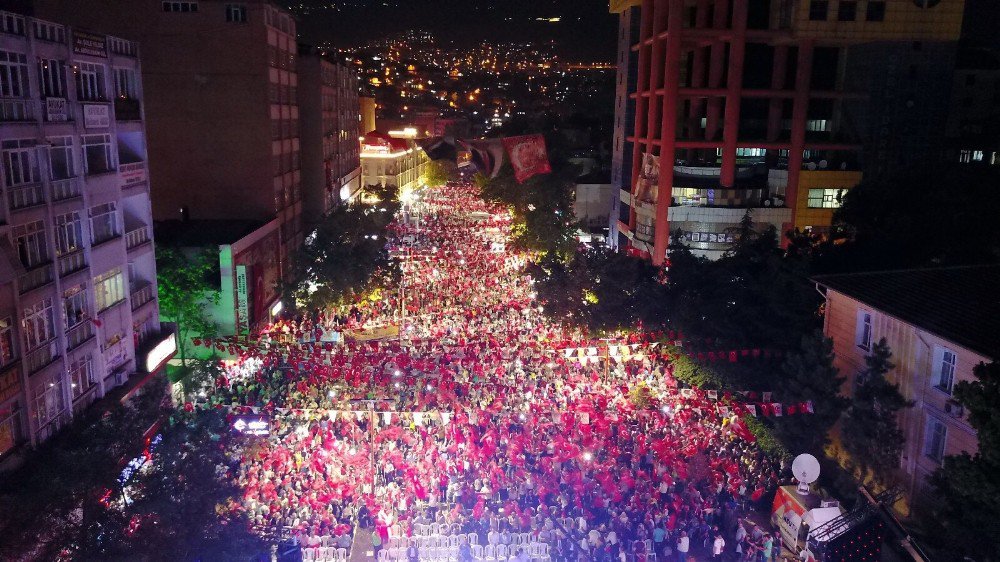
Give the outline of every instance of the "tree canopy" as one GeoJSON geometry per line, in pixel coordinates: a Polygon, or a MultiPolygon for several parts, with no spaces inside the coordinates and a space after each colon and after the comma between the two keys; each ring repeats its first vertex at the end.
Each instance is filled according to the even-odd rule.
{"type": "Polygon", "coordinates": [[[218,304],[220,297],[218,282],[218,251],[208,248],[187,252],[167,246],[158,246],[156,252],[159,310],[164,319],[176,323],[178,332],[178,356],[186,368],[191,337],[215,337],[218,327],[211,319],[206,309],[206,304],[218,304]]]}

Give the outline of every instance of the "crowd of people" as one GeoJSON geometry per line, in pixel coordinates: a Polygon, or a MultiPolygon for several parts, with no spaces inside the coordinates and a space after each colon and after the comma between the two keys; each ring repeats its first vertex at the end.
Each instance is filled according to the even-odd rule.
{"type": "Polygon", "coordinates": [[[432,523],[444,532],[476,537],[481,545],[513,544],[512,536],[528,534],[532,542],[546,544],[552,560],[616,562],[657,558],[684,560],[687,552],[721,550],[750,561],[776,558],[778,543],[742,518],[752,504],[766,501],[778,484],[782,469],[739,430],[734,410],[698,392],[679,393],[668,355],[659,352],[653,333],[596,340],[547,320],[523,270],[526,257],[505,247],[510,218],[479,199],[469,185],[452,185],[428,193],[393,225],[393,253],[404,271],[400,287],[384,288],[377,297],[337,311],[321,311],[276,323],[217,381],[208,403],[270,414],[271,429],[268,437],[232,441],[229,446],[239,466],[234,477],[245,491],[243,509],[255,527],[300,538],[303,545],[329,544],[348,549],[356,526],[371,523],[379,546],[432,523]],[[398,337],[364,341],[365,330],[398,326],[398,337]]]}

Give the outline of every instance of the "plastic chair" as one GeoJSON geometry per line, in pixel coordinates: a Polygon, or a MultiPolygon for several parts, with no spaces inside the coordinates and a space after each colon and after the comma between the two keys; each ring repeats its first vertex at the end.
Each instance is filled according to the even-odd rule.
{"type": "Polygon", "coordinates": [[[311,547],[302,548],[302,558],[304,562],[311,562],[316,560],[316,549],[311,547]]]}
{"type": "Polygon", "coordinates": [[[345,561],[347,560],[348,552],[346,548],[335,548],[335,560],[345,561]]]}
{"type": "Polygon", "coordinates": [[[488,561],[492,561],[497,560],[496,549],[496,545],[486,545],[484,548],[484,559],[488,561]]]}

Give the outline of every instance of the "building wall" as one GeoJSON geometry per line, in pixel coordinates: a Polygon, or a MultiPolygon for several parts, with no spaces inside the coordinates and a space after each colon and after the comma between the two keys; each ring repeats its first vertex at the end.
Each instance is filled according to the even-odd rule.
{"type": "Polygon", "coordinates": [[[919,500],[922,493],[927,491],[926,479],[941,463],[927,455],[929,424],[933,419],[946,427],[944,455],[953,455],[964,451],[974,453],[977,448],[976,434],[965,418],[946,411],[952,395],[936,387],[938,369],[937,350],[948,349],[956,354],[954,382],[975,380],[972,371],[976,364],[990,360],[945,340],[931,333],[897,319],[836,291],[828,290],[823,333],[834,341],[835,365],[846,379],[841,392],[847,397],[852,394],[857,374],[864,370],[867,351],[859,346],[859,311],[866,311],[872,315],[872,343],[885,338],[892,352],[892,363],[896,366],[888,375],[889,379],[900,386],[900,393],[916,404],[901,414],[899,424],[905,434],[906,441],[899,467],[905,475],[906,492],[909,500],[919,500]]]}
{"type": "Polygon", "coordinates": [[[83,27],[107,30],[143,44],[148,107],[150,160],[151,172],[159,178],[153,199],[155,220],[177,219],[184,208],[192,219],[281,220],[281,261],[285,269],[289,254],[302,242],[299,120],[297,94],[295,21],[288,13],[263,0],[251,0],[237,4],[215,0],[186,3],[197,6],[197,11],[179,12],[165,11],[166,4],[157,0],[108,0],[98,8],[72,0],[40,0],[35,3],[36,14],[55,14],[83,27]],[[233,5],[246,7],[236,18],[230,10],[233,5]]]}
{"type": "Polygon", "coordinates": [[[793,27],[796,37],[822,39],[846,43],[876,41],[911,41],[915,40],[938,41],[955,41],[961,31],[965,0],[955,0],[927,1],[927,5],[937,4],[926,8],[920,6],[921,0],[884,0],[885,16],[883,21],[869,21],[866,17],[867,4],[876,2],[869,0],[856,2],[856,18],[851,21],[839,21],[839,2],[830,1],[825,20],[815,20],[810,17],[811,2],[803,1],[795,3],[793,27]]]}
{"type": "Polygon", "coordinates": [[[629,139],[634,133],[635,113],[635,100],[628,95],[636,90],[638,67],[638,54],[630,48],[639,38],[640,8],[634,7],[623,10],[620,14],[618,38],[614,130],[612,142],[612,159],[611,178],[615,191],[609,196],[609,232],[608,243],[613,247],[619,247],[619,237],[618,222],[620,217],[624,216],[624,221],[628,223],[629,211],[627,205],[623,205],[618,193],[619,189],[631,193],[632,143],[629,139]]]}
{"type": "Polygon", "coordinates": [[[364,150],[361,155],[361,183],[362,187],[370,185],[394,185],[403,190],[417,187],[429,161],[424,151],[414,146],[402,153],[395,153],[391,156],[365,154],[364,150]]]}
{"type": "Polygon", "coordinates": [[[16,92],[0,101],[0,146],[4,188],[0,212],[0,349],[6,349],[0,362],[0,456],[12,442],[38,443],[88,405],[121,385],[138,380],[132,376],[146,370],[146,353],[165,338],[158,317],[150,199],[146,144],[144,89],[137,45],[123,39],[72,29],[59,24],[3,13],[0,47],[8,61],[20,59],[16,92]],[[59,84],[58,90],[42,91],[43,75],[49,85],[59,84]]]}
{"type": "Polygon", "coordinates": [[[361,116],[361,123],[360,136],[376,130],[376,105],[375,98],[370,96],[360,96],[359,101],[361,116]]]}
{"type": "Polygon", "coordinates": [[[795,228],[802,230],[809,228],[815,230],[821,230],[829,228],[831,224],[835,208],[815,208],[815,202],[810,202],[810,190],[817,189],[832,190],[843,190],[842,195],[859,184],[862,178],[862,173],[858,171],[817,170],[813,171],[806,170],[801,172],[797,199],[795,203],[795,228]]]}

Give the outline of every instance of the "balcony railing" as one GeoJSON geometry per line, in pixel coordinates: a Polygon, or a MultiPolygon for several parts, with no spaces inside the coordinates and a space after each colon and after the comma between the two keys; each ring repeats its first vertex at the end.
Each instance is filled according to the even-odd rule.
{"type": "Polygon", "coordinates": [[[86,258],[82,250],[77,250],[77,251],[63,255],[58,258],[58,264],[59,276],[64,277],[70,274],[81,270],[87,267],[86,258]]]}
{"type": "Polygon", "coordinates": [[[116,98],[114,102],[115,117],[119,121],[139,121],[142,119],[141,114],[141,106],[138,100],[123,98],[116,98]]]}
{"type": "Polygon", "coordinates": [[[30,270],[20,278],[20,291],[22,294],[37,288],[48,284],[53,281],[53,265],[49,263],[34,268],[30,270]]]}
{"type": "Polygon", "coordinates": [[[77,177],[66,179],[51,181],[52,200],[56,201],[69,199],[82,196],[82,187],[83,183],[81,178],[77,177]]]}
{"type": "Polygon", "coordinates": [[[67,339],[67,350],[73,350],[94,337],[94,331],[92,323],[89,319],[84,319],[84,320],[68,331],[66,335],[67,339]]]}
{"type": "Polygon", "coordinates": [[[40,205],[45,203],[44,187],[38,183],[8,188],[9,201],[11,209],[20,209],[40,205]]]}
{"type": "Polygon", "coordinates": [[[148,226],[143,226],[126,233],[125,237],[127,249],[131,250],[150,241],[148,226]]]}
{"type": "Polygon", "coordinates": [[[59,356],[55,339],[43,344],[38,348],[27,353],[25,357],[25,365],[28,373],[35,373],[51,363],[59,356]]]}
{"type": "Polygon", "coordinates": [[[7,122],[33,122],[37,120],[37,105],[35,100],[31,100],[19,98],[0,98],[0,121],[7,122]]]}
{"type": "Polygon", "coordinates": [[[145,304],[153,300],[154,295],[153,290],[153,286],[150,284],[145,284],[141,286],[133,289],[130,295],[131,307],[132,311],[136,310],[145,304]]]}

